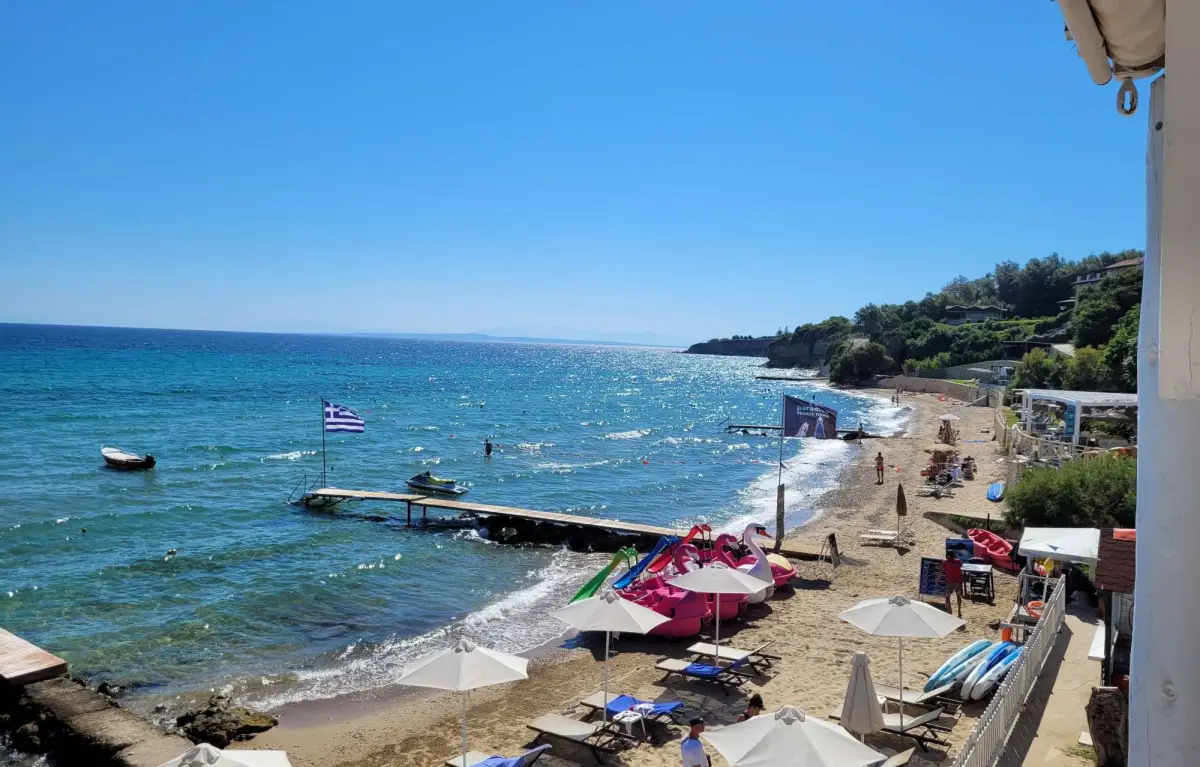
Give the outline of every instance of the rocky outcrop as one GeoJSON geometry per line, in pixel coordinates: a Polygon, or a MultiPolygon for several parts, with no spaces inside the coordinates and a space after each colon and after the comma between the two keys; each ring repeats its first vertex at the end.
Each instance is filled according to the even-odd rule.
{"type": "Polygon", "coordinates": [[[824,364],[830,341],[823,339],[818,339],[811,343],[788,335],[772,341],[767,350],[767,367],[778,368],[818,368],[824,364]]]}
{"type": "Polygon", "coordinates": [[[254,713],[243,707],[233,705],[228,696],[218,694],[214,694],[202,708],[177,717],[177,724],[188,737],[197,742],[207,742],[218,748],[226,748],[232,741],[248,739],[251,735],[271,729],[279,723],[275,717],[266,714],[254,713]]]}
{"type": "Polygon", "coordinates": [[[694,344],[687,349],[685,353],[733,356],[767,357],[767,349],[774,337],[770,336],[756,338],[716,339],[694,344]]]}

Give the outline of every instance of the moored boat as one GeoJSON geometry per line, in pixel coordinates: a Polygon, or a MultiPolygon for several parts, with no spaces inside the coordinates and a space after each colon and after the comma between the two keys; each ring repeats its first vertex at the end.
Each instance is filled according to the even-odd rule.
{"type": "Polygon", "coordinates": [[[154,467],[156,463],[154,456],[148,454],[144,455],[135,454],[115,447],[101,446],[101,454],[107,465],[112,468],[124,470],[142,470],[154,467]]]}
{"type": "Polygon", "coordinates": [[[457,483],[455,479],[434,477],[430,472],[424,472],[413,477],[407,481],[408,487],[420,491],[454,495],[461,495],[467,492],[468,488],[457,483]]]}

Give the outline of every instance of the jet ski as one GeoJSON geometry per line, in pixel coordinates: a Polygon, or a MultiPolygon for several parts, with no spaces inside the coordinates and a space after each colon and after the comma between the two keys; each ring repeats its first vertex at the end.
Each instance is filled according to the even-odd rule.
{"type": "Polygon", "coordinates": [[[407,481],[408,487],[418,491],[438,493],[458,496],[467,493],[468,487],[458,484],[455,479],[434,477],[430,472],[424,472],[413,477],[407,481]]]}

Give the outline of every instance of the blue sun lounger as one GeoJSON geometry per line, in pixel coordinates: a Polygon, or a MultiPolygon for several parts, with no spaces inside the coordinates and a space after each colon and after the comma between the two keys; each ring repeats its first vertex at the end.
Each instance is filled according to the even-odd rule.
{"type": "MultiPolygon", "coordinates": [[[[544,744],[528,751],[516,757],[507,758],[502,756],[487,755],[480,752],[471,751],[466,754],[466,767],[530,767],[543,753],[551,748],[551,744],[544,744]]],[[[446,767],[463,767],[463,757],[461,754],[445,761],[446,767]]]]}
{"type": "Polygon", "coordinates": [[[707,681],[729,688],[738,687],[751,677],[741,669],[748,664],[750,657],[746,657],[732,663],[728,666],[717,666],[701,663],[691,663],[685,660],[665,659],[656,664],[656,669],[664,671],[667,675],[678,674],[688,679],[707,681]]]}
{"type": "MultiPolygon", "coordinates": [[[[678,701],[664,702],[642,701],[630,695],[617,695],[609,694],[607,708],[607,714],[609,718],[637,706],[650,706],[651,708],[643,713],[646,718],[655,719],[661,717],[674,718],[676,712],[680,710],[684,704],[678,701]]],[[[597,712],[604,708],[604,693],[600,691],[582,700],[580,704],[597,712]]]]}

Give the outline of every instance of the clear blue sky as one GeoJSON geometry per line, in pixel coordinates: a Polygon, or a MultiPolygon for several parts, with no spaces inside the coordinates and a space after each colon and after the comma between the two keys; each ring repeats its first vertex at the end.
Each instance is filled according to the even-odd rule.
{"type": "Polygon", "coordinates": [[[878,302],[917,298],[958,274],[981,276],[998,260],[1060,254],[1069,257],[1144,245],[1144,109],[1131,119],[1116,115],[1114,89],[1092,86],[1052,2],[590,2],[123,2],[9,3],[0,32],[0,250],[7,283],[0,321],[288,331],[492,331],[619,338],[650,331],[684,339],[766,332],[878,302]]]}

